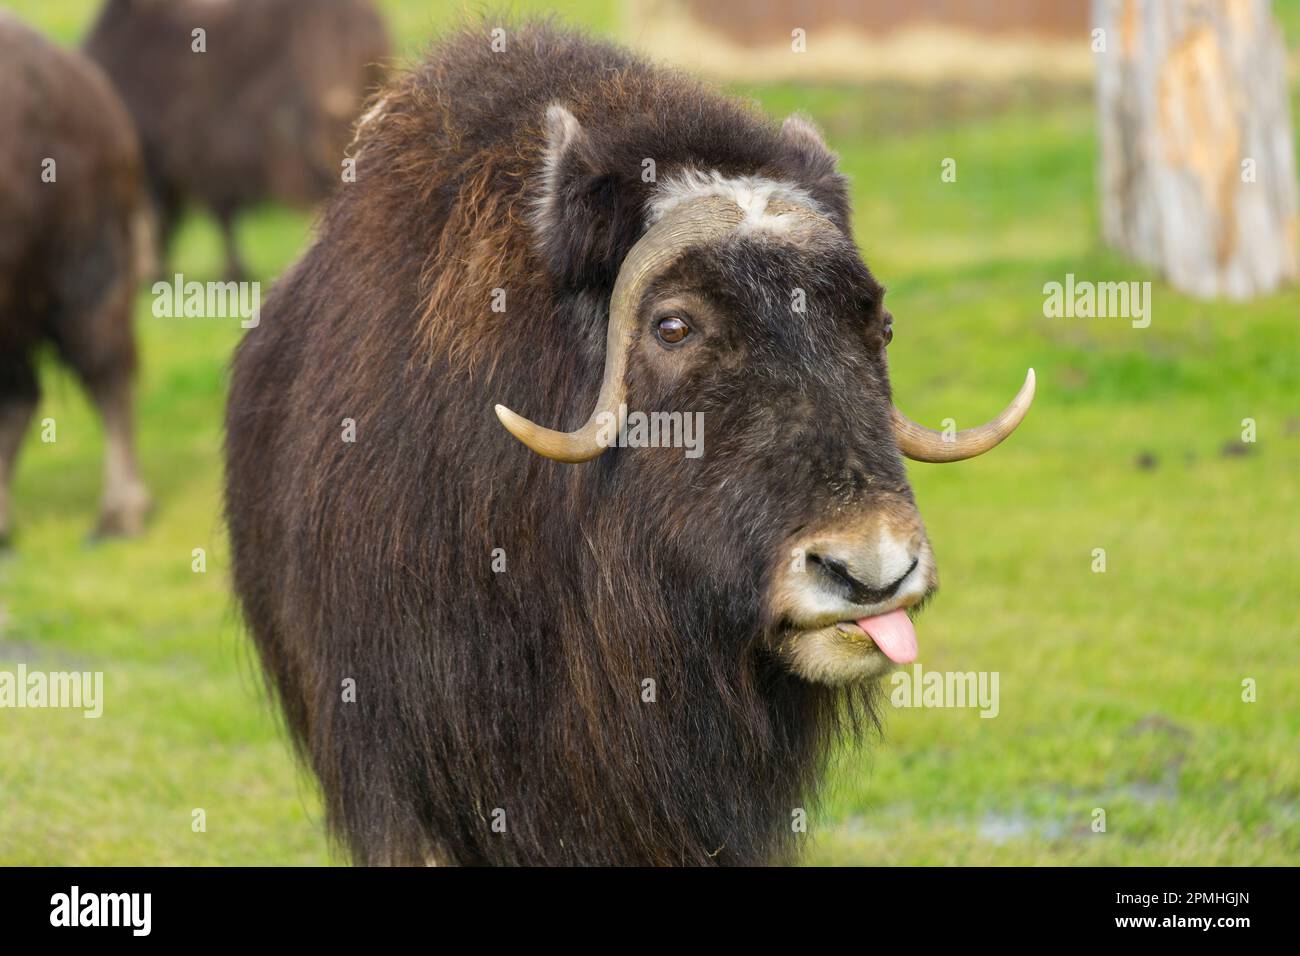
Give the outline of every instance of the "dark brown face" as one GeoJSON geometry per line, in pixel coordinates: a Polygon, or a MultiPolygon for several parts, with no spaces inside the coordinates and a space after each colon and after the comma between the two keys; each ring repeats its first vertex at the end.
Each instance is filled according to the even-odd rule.
{"type": "Polygon", "coordinates": [[[904,609],[917,605],[936,585],[934,562],[894,438],[885,348],[892,337],[892,318],[884,307],[883,293],[846,237],[835,231],[789,234],[776,229],[740,229],[722,240],[691,248],[651,283],[641,301],[627,368],[627,412],[694,415],[703,425],[703,443],[697,448],[627,448],[607,477],[640,504],[632,520],[664,532],[651,546],[687,595],[727,608],[739,632],[762,633],[760,647],[806,679],[834,684],[872,677],[915,657],[915,637],[904,609]]]}

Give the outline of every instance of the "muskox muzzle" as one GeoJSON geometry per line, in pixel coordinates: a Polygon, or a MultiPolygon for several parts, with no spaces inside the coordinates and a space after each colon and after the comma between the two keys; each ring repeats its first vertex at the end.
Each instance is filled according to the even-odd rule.
{"type": "Polygon", "coordinates": [[[773,586],[774,648],[794,673],[821,683],[838,684],[875,677],[897,664],[909,664],[918,657],[917,637],[909,615],[938,585],[934,557],[919,514],[909,495],[888,493],[872,497],[870,505],[827,529],[804,532],[790,542],[786,558],[776,572],[773,586]]]}

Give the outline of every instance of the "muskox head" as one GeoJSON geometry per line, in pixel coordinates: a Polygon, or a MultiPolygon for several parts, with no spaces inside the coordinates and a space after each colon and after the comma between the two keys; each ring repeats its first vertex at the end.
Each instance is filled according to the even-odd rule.
{"type": "MultiPolygon", "coordinates": [[[[901,457],[930,462],[960,461],[992,449],[1018,426],[1034,397],[1033,370],[1010,406],[991,423],[946,437],[906,419],[893,405],[886,361],[893,320],[884,303],[884,290],[865,265],[847,229],[843,206],[834,209],[804,182],[750,175],[732,175],[683,165],[668,171],[639,198],[635,242],[619,263],[609,308],[602,386],[586,425],[567,433],[542,427],[497,404],[495,413],[512,435],[537,454],[562,463],[600,462],[584,466],[595,520],[643,543],[668,605],[689,604],[736,626],[698,629],[705,641],[725,632],[740,635],[736,652],[766,654],[807,680],[836,684],[869,678],[915,658],[918,646],[910,616],[938,585],[935,562],[901,457]],[[694,459],[672,448],[624,448],[607,455],[612,436],[636,410],[702,415],[706,453],[694,459]]],[[[543,247],[604,249],[615,245],[592,219],[591,205],[618,187],[596,170],[573,172],[598,151],[566,108],[549,108],[545,183],[535,216],[543,247]]],[[[782,138],[812,168],[833,168],[833,158],[811,127],[799,120],[787,123],[782,138]]]]}

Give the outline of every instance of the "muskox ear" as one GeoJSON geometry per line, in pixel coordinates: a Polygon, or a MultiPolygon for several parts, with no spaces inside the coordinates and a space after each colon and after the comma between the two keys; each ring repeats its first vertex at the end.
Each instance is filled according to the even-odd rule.
{"type": "Polygon", "coordinates": [[[782,124],[781,134],[787,160],[793,165],[796,178],[829,211],[841,227],[848,231],[849,207],[847,180],[837,169],[837,157],[826,144],[820,133],[810,119],[800,114],[792,114],[782,124]]]}
{"type": "Polygon", "coordinates": [[[533,216],[534,225],[543,241],[550,232],[560,225],[560,212],[563,208],[563,194],[569,191],[572,180],[583,162],[583,155],[589,145],[589,138],[574,115],[565,106],[553,104],[547,108],[544,124],[546,142],[541,169],[541,189],[534,203],[533,216]]]}
{"type": "Polygon", "coordinates": [[[588,133],[569,109],[560,104],[551,104],[546,111],[544,127],[546,142],[531,218],[540,253],[553,279],[561,286],[611,286],[623,256],[638,236],[640,200],[635,182],[606,169],[599,152],[588,133]]]}

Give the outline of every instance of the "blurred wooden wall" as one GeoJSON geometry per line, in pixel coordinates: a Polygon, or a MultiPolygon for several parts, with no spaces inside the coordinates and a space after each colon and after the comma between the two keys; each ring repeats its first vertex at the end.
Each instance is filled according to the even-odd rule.
{"type": "Polygon", "coordinates": [[[629,41],[652,55],[688,66],[693,70],[731,79],[810,79],[948,81],[962,78],[992,80],[1029,76],[1087,82],[1092,70],[1089,46],[1090,0],[624,0],[629,41]],[[797,30],[803,30],[804,51],[796,52],[797,30]]]}

